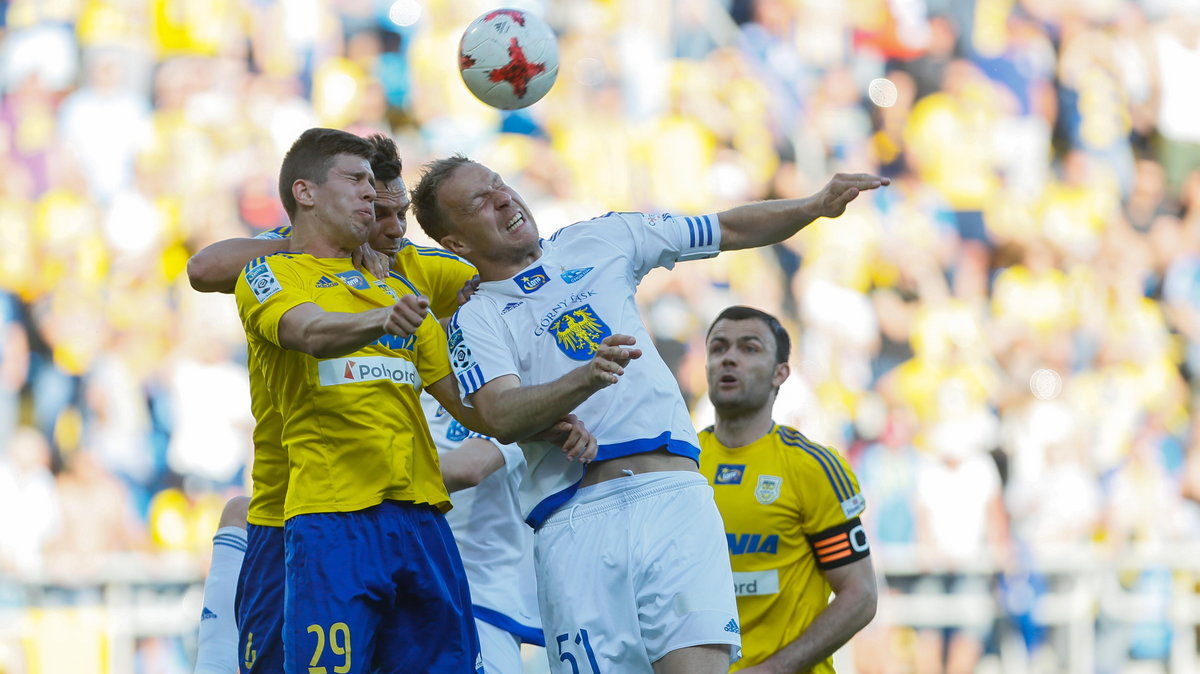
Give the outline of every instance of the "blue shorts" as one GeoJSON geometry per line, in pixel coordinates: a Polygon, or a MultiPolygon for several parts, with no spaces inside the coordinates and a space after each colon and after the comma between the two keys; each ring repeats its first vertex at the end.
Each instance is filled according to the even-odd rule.
{"type": "Polygon", "coordinates": [[[409,674],[415,672],[470,674],[482,673],[482,662],[466,576],[457,547],[444,516],[432,506],[386,500],[377,506],[354,512],[305,514],[292,517],[285,524],[286,572],[287,591],[284,611],[285,672],[305,672],[320,668],[341,674],[409,674]]]}
{"type": "Polygon", "coordinates": [[[239,662],[244,674],[279,672],[283,671],[284,654],[282,636],[285,579],[284,568],[284,528],[249,524],[247,528],[247,549],[238,579],[235,606],[239,634],[238,639],[239,662]]]}

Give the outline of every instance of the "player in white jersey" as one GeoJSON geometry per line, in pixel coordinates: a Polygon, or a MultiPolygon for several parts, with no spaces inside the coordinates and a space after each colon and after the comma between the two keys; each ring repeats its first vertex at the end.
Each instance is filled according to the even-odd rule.
{"type": "Polygon", "coordinates": [[[473,611],[478,629],[485,671],[491,674],[518,674],[523,671],[521,643],[545,646],[536,599],[533,563],[533,531],[522,523],[517,494],[526,465],[522,450],[516,444],[500,444],[461,425],[431,396],[422,395],[422,404],[431,434],[438,449],[445,483],[452,492],[454,507],[446,516],[458,545],[470,587],[473,611]]]}
{"type": "Polygon", "coordinates": [[[574,412],[591,428],[599,446],[597,460],[586,468],[565,462],[537,442],[522,442],[530,469],[520,493],[525,520],[537,530],[535,547],[539,601],[551,667],[558,672],[601,671],[679,673],[726,672],[740,642],[730,569],[722,523],[712,499],[712,490],[698,471],[699,442],[672,373],[654,349],[633,298],[639,281],[654,267],[714,256],[720,251],[781,242],[818,217],[837,217],[861,191],[888,184],[887,178],[838,174],[812,198],[745,205],[719,214],[696,217],[615,213],[564,228],[549,240],[539,239],[533,216],[520,196],[490,169],[461,156],[431,162],[413,196],[415,213],[427,234],[477,267],[481,282],[475,296],[452,318],[449,344],[463,399],[492,424],[513,424],[548,400],[575,402],[574,412]],[[582,363],[613,347],[621,382],[589,397],[582,363]]]}

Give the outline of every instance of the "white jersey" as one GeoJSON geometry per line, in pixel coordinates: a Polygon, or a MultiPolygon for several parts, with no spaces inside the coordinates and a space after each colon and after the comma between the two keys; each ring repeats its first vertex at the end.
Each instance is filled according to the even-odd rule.
{"type": "MultiPolygon", "coordinates": [[[[505,465],[473,488],[452,492],[453,507],[446,515],[459,549],[470,588],[475,617],[520,637],[525,642],[544,645],[538,609],[533,561],[533,532],[522,521],[517,494],[525,469],[525,459],[519,446],[492,441],[504,457],[505,465]]],[[[467,438],[492,439],[468,430],[447,413],[430,394],[422,392],[421,401],[432,437],[440,455],[453,451],[467,438]]]]}
{"type": "MultiPolygon", "coordinates": [[[[532,264],[508,280],[484,282],[451,320],[449,342],[452,363],[464,401],[492,379],[515,373],[525,386],[549,383],[591,360],[602,339],[611,334],[633,335],[644,355],[629,365],[619,383],[597,392],[574,411],[599,442],[598,461],[666,448],[670,452],[698,459],[700,444],[675,378],[656,350],[635,303],[635,291],[642,278],[654,267],[672,268],[677,261],[713,257],[719,252],[720,232],[717,216],[675,217],[665,214],[613,213],[561,229],[551,239],[541,241],[542,255],[532,264]]],[[[559,448],[544,442],[521,443],[530,469],[521,489],[521,507],[527,523],[536,528],[573,494],[583,476],[583,465],[567,461],[559,448]]]]}

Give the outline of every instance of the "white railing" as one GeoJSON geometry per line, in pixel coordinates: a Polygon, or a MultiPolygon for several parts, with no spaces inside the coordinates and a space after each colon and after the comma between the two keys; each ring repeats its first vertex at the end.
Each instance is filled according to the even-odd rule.
{"type": "MultiPolygon", "coordinates": [[[[185,558],[131,554],[109,556],[87,576],[22,578],[0,577],[0,671],[23,671],[21,663],[41,661],[41,669],[34,663],[27,674],[58,674],[62,669],[53,667],[57,648],[73,648],[72,674],[122,674],[133,672],[138,640],[150,637],[181,637],[187,649],[193,648],[201,607],[203,578],[185,558]],[[54,636],[53,630],[67,624],[73,633],[54,636]],[[95,665],[78,672],[79,661],[95,665]]],[[[1040,623],[1059,633],[1054,643],[1065,644],[1061,657],[1067,672],[1083,674],[1097,671],[1097,652],[1106,652],[1097,634],[1098,624],[1129,625],[1141,620],[1167,620],[1173,629],[1172,647],[1166,667],[1173,674],[1191,674],[1198,671],[1196,629],[1200,624],[1200,542],[1181,545],[1137,547],[1114,554],[1097,547],[1072,547],[1048,551],[1032,560],[1033,568],[1048,579],[1048,590],[1039,596],[1032,610],[1040,623]],[[1172,582],[1170,596],[1148,596],[1127,590],[1121,584],[1121,573],[1168,568],[1172,582]]],[[[1002,622],[1004,615],[994,590],[980,590],[972,594],[881,594],[880,620],[896,626],[918,627],[955,626],[1002,622]]],[[[875,562],[887,579],[913,578],[938,569],[923,568],[911,550],[875,548],[875,562]]],[[[1028,671],[1025,652],[1012,629],[1000,639],[999,660],[1004,674],[1028,671]]],[[[954,571],[992,582],[997,576],[998,566],[979,559],[954,571]]],[[[841,657],[839,673],[853,674],[848,659],[841,657]]]]}

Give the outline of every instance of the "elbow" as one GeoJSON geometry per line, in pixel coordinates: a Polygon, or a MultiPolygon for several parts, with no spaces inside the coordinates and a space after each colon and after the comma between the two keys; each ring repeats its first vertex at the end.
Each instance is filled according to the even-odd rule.
{"type": "Polygon", "coordinates": [[[522,434],[515,433],[510,429],[495,429],[496,432],[488,434],[501,444],[513,444],[525,439],[529,436],[522,434]]]}
{"type": "Polygon", "coordinates": [[[858,622],[856,631],[862,629],[874,619],[877,613],[878,605],[878,587],[873,576],[870,581],[864,589],[862,595],[857,603],[858,611],[857,610],[858,622]]]}
{"type": "Polygon", "coordinates": [[[202,252],[190,257],[186,265],[186,271],[191,287],[198,292],[231,292],[233,284],[227,283],[228,279],[222,279],[218,269],[209,261],[208,257],[202,252]]]}

